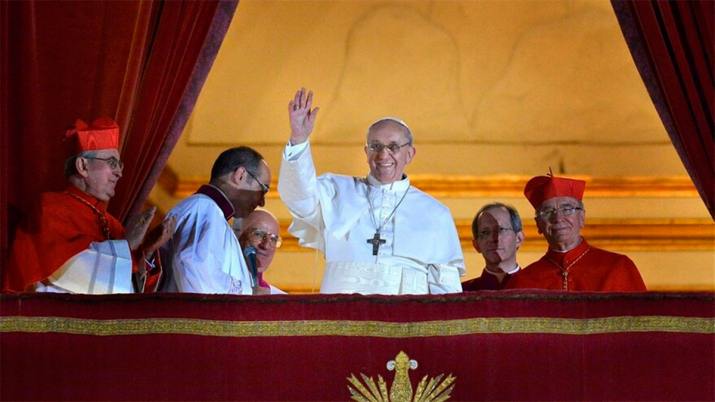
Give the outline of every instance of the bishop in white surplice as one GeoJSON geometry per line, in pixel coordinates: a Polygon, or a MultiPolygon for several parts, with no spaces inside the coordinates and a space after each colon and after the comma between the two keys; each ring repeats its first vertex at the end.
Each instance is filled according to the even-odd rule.
{"type": "Polygon", "coordinates": [[[169,274],[165,290],[169,292],[208,293],[221,294],[252,294],[250,274],[237,239],[220,205],[230,205],[227,201],[220,198],[224,195],[216,189],[212,192],[200,191],[184,200],[171,210],[170,214],[176,217],[177,223],[176,233],[168,243],[165,252],[169,274]]]}
{"type": "Polygon", "coordinates": [[[219,155],[212,168],[210,183],[200,187],[196,193],[176,205],[168,214],[176,219],[176,230],[172,237],[161,249],[161,257],[165,265],[166,276],[162,290],[169,292],[254,295],[257,279],[249,268],[238,240],[229,221],[233,218],[245,218],[258,206],[265,206],[265,194],[269,191],[270,170],[260,154],[249,147],[241,146],[227,149],[219,155]]]}

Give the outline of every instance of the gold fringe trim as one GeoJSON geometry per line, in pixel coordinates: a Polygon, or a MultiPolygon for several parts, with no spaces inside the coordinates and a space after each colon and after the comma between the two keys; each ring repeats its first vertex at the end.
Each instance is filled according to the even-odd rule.
{"type": "Polygon", "coordinates": [[[29,333],[57,333],[99,336],[110,336],[168,334],[233,337],[325,336],[375,337],[382,338],[413,338],[437,336],[453,336],[483,334],[536,334],[586,335],[599,334],[645,332],[691,333],[698,334],[715,334],[715,318],[664,316],[619,316],[613,317],[582,319],[548,318],[478,318],[400,323],[396,322],[367,321],[315,320],[280,321],[232,321],[177,318],[114,319],[104,320],[63,317],[0,317],[0,333],[24,332],[29,333]]]}

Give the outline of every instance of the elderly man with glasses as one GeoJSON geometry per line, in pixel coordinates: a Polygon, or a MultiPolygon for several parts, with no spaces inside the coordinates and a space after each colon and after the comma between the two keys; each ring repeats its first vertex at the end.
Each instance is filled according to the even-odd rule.
{"type": "Polygon", "coordinates": [[[176,232],[160,251],[166,272],[166,279],[161,289],[168,292],[179,292],[253,295],[253,278],[244,258],[242,249],[229,221],[233,218],[246,218],[256,207],[265,205],[265,195],[269,190],[271,171],[260,153],[248,147],[242,146],[229,149],[220,154],[212,166],[210,182],[200,187],[196,193],[176,205],[167,215],[176,218],[176,232]]]}
{"type": "Polygon", "coordinates": [[[447,207],[428,195],[413,187],[403,171],[416,154],[411,131],[403,121],[395,118],[382,118],[369,127],[364,149],[370,173],[363,177],[352,177],[328,173],[316,178],[309,140],[319,108],[312,109],[312,93],[300,88],[288,105],[291,134],[283,156],[279,180],[280,197],[290,210],[293,220],[289,231],[299,239],[301,245],[320,250],[326,258],[325,272],[321,286],[321,293],[403,294],[453,293],[461,291],[460,277],[464,272],[463,256],[454,221],[447,207]]]}
{"type": "Polygon", "coordinates": [[[38,211],[18,227],[8,268],[4,272],[3,288],[7,291],[26,291],[101,294],[155,291],[161,271],[159,261],[155,259],[155,252],[168,238],[173,230],[174,221],[169,218],[147,236],[147,231],[155,212],[155,207],[130,220],[126,230],[120,222],[107,211],[107,204],[114,195],[117,182],[122,177],[123,167],[118,149],[120,133],[118,125],[111,118],[97,118],[90,126],[78,119],[74,127],[66,132],[66,137],[75,148],[75,154],[65,161],[65,175],[69,184],[63,192],[42,193],[38,211]]]}
{"type": "MultiPolygon", "coordinates": [[[[240,221],[240,223],[237,233],[240,244],[244,251],[244,255],[248,256],[246,250],[251,250],[254,257],[255,271],[254,294],[258,295],[263,294],[282,294],[286,293],[265,281],[264,274],[268,269],[278,248],[282,245],[282,240],[279,234],[280,230],[280,226],[275,216],[265,209],[257,209],[240,221]]],[[[251,264],[248,260],[249,264],[249,268],[251,268],[251,264]]]]}
{"type": "Polygon", "coordinates": [[[472,221],[473,246],[483,257],[485,264],[484,270],[480,276],[462,283],[463,291],[496,290],[503,289],[512,276],[520,270],[516,254],[525,237],[522,228],[522,223],[518,212],[514,207],[501,203],[495,202],[483,206],[477,213],[472,221]]]}
{"type": "Polygon", "coordinates": [[[531,264],[512,278],[507,285],[508,288],[534,288],[570,291],[645,291],[646,287],[636,266],[627,256],[607,251],[590,245],[581,235],[585,220],[585,211],[582,199],[585,188],[585,181],[553,176],[553,175],[533,177],[525,186],[524,194],[536,210],[536,222],[539,233],[543,234],[549,245],[547,253],[539,260],[531,264]]]}

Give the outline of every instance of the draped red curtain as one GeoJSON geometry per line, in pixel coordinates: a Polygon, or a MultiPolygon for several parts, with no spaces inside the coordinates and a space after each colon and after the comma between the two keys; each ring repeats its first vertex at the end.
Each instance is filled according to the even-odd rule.
{"type": "Polygon", "coordinates": [[[627,0],[612,0],[612,4],[636,65],[673,144],[711,215],[715,219],[715,128],[713,96],[715,89],[713,58],[715,48],[714,35],[715,3],[711,0],[689,1],[627,0]]]}
{"type": "Polygon", "coordinates": [[[125,220],[131,214],[139,212],[143,203],[157,180],[188,119],[232,18],[238,0],[224,1],[193,1],[156,3],[161,17],[152,20],[153,27],[145,50],[147,54],[139,73],[138,84],[127,101],[132,103],[125,121],[126,133],[122,157],[128,167],[117,187],[117,192],[109,209],[120,219],[125,220]]]}
{"type": "Polygon", "coordinates": [[[122,156],[126,166],[109,209],[121,219],[125,219],[131,210],[138,210],[162,169],[185,124],[237,6],[237,0],[215,1],[37,1],[0,2],[2,45],[2,116],[0,190],[0,241],[2,262],[6,261],[13,227],[19,217],[29,214],[41,191],[61,190],[65,184],[62,169],[64,159],[70,154],[69,144],[63,142],[64,130],[78,117],[89,119],[102,115],[116,118],[122,130],[122,156]]]}

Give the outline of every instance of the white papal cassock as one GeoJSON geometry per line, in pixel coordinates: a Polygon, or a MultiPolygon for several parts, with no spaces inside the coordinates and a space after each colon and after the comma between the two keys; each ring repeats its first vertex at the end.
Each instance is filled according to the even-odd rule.
{"type": "Polygon", "coordinates": [[[293,217],[289,232],[298,238],[301,245],[322,251],[326,260],[325,272],[321,286],[321,293],[404,294],[416,294],[461,292],[460,276],[464,274],[464,259],[455,225],[448,208],[435,199],[410,185],[407,179],[384,185],[371,176],[361,178],[330,174],[316,177],[309,142],[286,147],[281,165],[278,188],[282,200],[288,207],[293,217]],[[382,225],[379,236],[386,241],[380,245],[377,255],[373,255],[373,245],[367,241],[374,237],[377,227],[382,225]]]}

